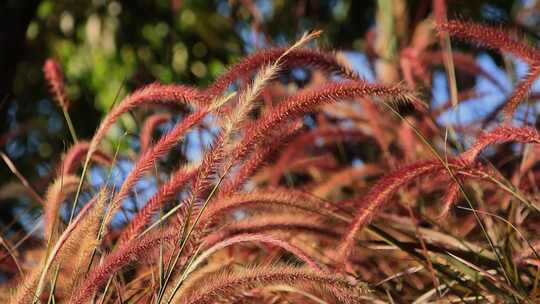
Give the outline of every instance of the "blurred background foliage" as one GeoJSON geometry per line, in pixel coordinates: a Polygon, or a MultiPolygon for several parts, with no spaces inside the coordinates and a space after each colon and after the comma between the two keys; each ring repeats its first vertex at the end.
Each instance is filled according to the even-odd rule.
{"type": "MultiPolygon", "coordinates": [[[[274,0],[147,0],[125,1],[91,0],[3,0],[0,5],[0,82],[0,149],[10,157],[21,172],[40,191],[50,182],[50,175],[64,150],[72,143],[60,109],[50,98],[42,73],[42,65],[46,58],[54,57],[63,65],[71,103],[70,114],[79,138],[90,138],[102,116],[117,101],[136,88],[154,81],[205,86],[223,72],[227,66],[238,61],[242,56],[264,46],[288,44],[306,30],[321,29],[325,32],[317,44],[323,48],[366,53],[365,41],[381,22],[390,22],[390,37],[384,47],[390,61],[398,43],[407,43],[408,35],[415,24],[431,13],[432,0],[362,0],[274,0]]],[[[538,28],[538,12],[535,1],[483,0],[448,0],[449,15],[488,22],[501,22],[533,31],[538,28]]],[[[137,120],[126,114],[108,139],[114,141],[124,133],[137,132],[137,120]]],[[[2,162],[0,173],[3,183],[16,179],[2,162]]],[[[6,209],[8,204],[1,204],[0,216],[4,222],[11,218],[12,211],[6,209]]]]}

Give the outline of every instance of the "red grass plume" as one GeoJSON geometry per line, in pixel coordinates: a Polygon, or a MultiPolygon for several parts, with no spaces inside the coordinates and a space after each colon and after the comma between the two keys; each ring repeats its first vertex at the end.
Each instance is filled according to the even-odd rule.
{"type": "Polygon", "coordinates": [[[449,34],[458,38],[466,40],[481,46],[509,53],[523,60],[529,64],[529,72],[527,76],[521,80],[504,106],[503,111],[505,115],[506,122],[510,123],[517,107],[523,100],[534,82],[540,74],[540,49],[537,48],[523,41],[523,39],[516,39],[515,34],[497,27],[492,27],[472,22],[453,20],[452,21],[444,22],[437,24],[438,31],[449,33],[449,34]]]}
{"type": "Polygon", "coordinates": [[[46,61],[43,67],[43,71],[46,79],[50,87],[52,93],[55,99],[62,109],[67,110],[70,105],[70,101],[67,96],[65,86],[64,77],[61,66],[55,59],[50,58],[46,60],[46,61]]]}

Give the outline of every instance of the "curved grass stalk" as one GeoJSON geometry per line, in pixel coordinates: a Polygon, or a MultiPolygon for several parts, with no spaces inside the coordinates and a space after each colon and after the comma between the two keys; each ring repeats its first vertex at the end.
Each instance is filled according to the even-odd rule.
{"type": "Polygon", "coordinates": [[[185,292],[182,297],[178,299],[177,303],[196,304],[211,303],[217,298],[233,295],[240,288],[248,289],[260,286],[279,284],[286,284],[292,286],[301,286],[301,284],[313,284],[316,286],[326,286],[338,299],[344,303],[357,303],[358,296],[365,293],[367,289],[357,282],[352,282],[335,275],[309,271],[301,268],[277,266],[266,267],[257,267],[238,272],[229,272],[225,271],[220,274],[214,276],[214,279],[200,282],[197,289],[190,292],[185,292]]]}
{"type": "MultiPolygon", "coordinates": [[[[341,266],[339,267],[344,267],[353,246],[355,235],[362,226],[366,223],[370,216],[374,216],[369,212],[364,212],[361,208],[353,220],[347,234],[345,236],[338,252],[337,259],[341,266]]],[[[405,118],[389,106],[387,107],[397,116],[406,122],[426,145],[437,159],[441,167],[447,171],[449,175],[460,187],[460,189],[470,207],[473,208],[472,203],[465,192],[462,185],[457,179],[447,160],[445,161],[432,146],[417,128],[405,118]]],[[[496,250],[492,241],[487,233],[486,229],[482,223],[478,214],[474,213],[476,219],[479,223],[486,238],[497,258],[499,264],[503,270],[503,273],[508,284],[512,284],[508,275],[504,269],[500,255],[496,250]]],[[[429,165],[424,165],[417,169],[415,173],[421,175],[429,171],[429,165]]],[[[384,200],[384,199],[372,204],[367,205],[371,206],[368,210],[374,211],[384,200]]],[[[391,187],[389,193],[392,193],[397,188],[391,187]]],[[[379,185],[384,188],[384,184],[382,181],[379,185]]],[[[517,301],[516,294],[513,294],[513,296],[517,301]]],[[[377,194],[378,193],[372,190],[371,193],[377,194]]],[[[395,178],[398,174],[391,176],[395,178]]],[[[385,198],[383,194],[380,198],[385,198]]],[[[416,174],[412,174],[413,177],[416,174]]],[[[400,183],[399,180],[396,182],[400,183]]]]}
{"type": "Polygon", "coordinates": [[[74,221],[71,222],[59,238],[54,247],[49,251],[46,254],[43,261],[43,266],[35,271],[26,278],[26,288],[21,289],[15,294],[11,300],[11,303],[36,303],[38,300],[43,290],[48,272],[66,244],[70,241],[76,242],[79,240],[72,240],[71,237],[73,233],[87,218],[91,226],[94,222],[99,221],[99,215],[102,210],[96,210],[97,212],[90,213],[90,210],[97,209],[104,206],[104,202],[103,193],[94,199],[97,199],[95,204],[90,203],[86,204],[74,221]]]}
{"type": "Polygon", "coordinates": [[[182,275],[174,287],[169,298],[166,303],[170,303],[177,293],[181,285],[193,271],[214,253],[227,247],[241,243],[248,242],[257,242],[279,247],[284,250],[292,254],[302,261],[306,263],[309,267],[318,272],[323,272],[323,269],[318,264],[299,248],[285,241],[277,239],[271,236],[262,234],[243,234],[228,238],[211,246],[211,247],[204,251],[183,271],[182,275]]]}

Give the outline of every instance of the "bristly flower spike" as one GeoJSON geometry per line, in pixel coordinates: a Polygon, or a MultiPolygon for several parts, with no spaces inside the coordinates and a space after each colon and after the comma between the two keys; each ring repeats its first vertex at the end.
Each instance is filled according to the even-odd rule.
{"type": "Polygon", "coordinates": [[[43,67],[44,76],[48,83],[55,99],[60,106],[63,110],[67,110],[70,106],[70,102],[67,96],[65,89],[65,85],[63,73],[60,64],[54,59],[50,58],[46,60],[46,61],[43,67]]]}
{"type": "Polygon", "coordinates": [[[453,20],[440,23],[436,26],[440,32],[444,32],[456,37],[476,44],[485,47],[509,53],[518,58],[526,62],[529,66],[529,73],[521,80],[504,106],[503,111],[505,115],[505,124],[511,124],[515,110],[525,97],[530,90],[534,81],[540,76],[540,49],[537,48],[513,37],[512,33],[501,29],[472,22],[453,20]]]}
{"type": "Polygon", "coordinates": [[[521,59],[530,64],[534,64],[540,62],[540,53],[539,49],[528,44],[519,39],[514,38],[512,33],[499,28],[484,25],[473,22],[454,20],[449,21],[437,24],[437,29],[441,32],[446,32],[452,36],[465,40],[483,47],[485,47],[509,53],[521,59]]]}

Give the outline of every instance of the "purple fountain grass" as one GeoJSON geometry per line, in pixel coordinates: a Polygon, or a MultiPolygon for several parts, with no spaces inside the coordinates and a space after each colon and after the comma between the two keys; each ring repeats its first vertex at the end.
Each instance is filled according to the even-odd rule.
{"type": "MultiPolygon", "coordinates": [[[[90,143],[86,141],[79,141],[71,146],[68,150],[64,156],[62,161],[58,169],[58,176],[65,175],[75,174],[82,164],[82,162],[88,151],[90,147],[90,143]]],[[[112,161],[111,157],[104,152],[100,150],[96,150],[92,155],[92,159],[98,163],[104,165],[111,165],[112,161]]]]}
{"type": "MultiPolygon", "coordinates": [[[[363,81],[342,55],[301,47],[321,32],[305,35],[291,47],[262,49],[242,59],[204,89],[174,84],[151,84],[128,95],[104,117],[90,142],[77,141],[68,151],[48,188],[43,207],[43,227],[46,240],[29,233],[20,240],[20,231],[0,242],[13,260],[5,264],[8,275],[22,280],[11,302],[62,301],[78,304],[96,302],[216,303],[285,302],[355,303],[384,300],[403,293],[403,301],[419,299],[444,301],[466,297],[478,289],[480,297],[498,300],[499,294],[518,302],[530,298],[535,270],[531,255],[520,257],[512,270],[521,275],[519,285],[506,277],[505,261],[518,256],[528,239],[506,242],[504,251],[497,246],[517,231],[535,241],[534,206],[540,172],[534,150],[494,145],[503,143],[540,144],[540,134],[535,127],[512,127],[510,121],[539,74],[540,49],[502,29],[461,21],[446,21],[447,9],[445,0],[436,0],[411,23],[403,21],[403,31],[414,26],[414,33],[395,32],[396,43],[390,59],[374,48],[367,50],[368,66],[376,65],[374,79],[393,79],[394,84],[363,81]],[[506,119],[503,124],[482,134],[475,122],[457,122],[449,133],[436,119],[454,103],[479,97],[469,76],[484,77],[506,95],[503,86],[476,61],[474,52],[451,51],[449,35],[523,59],[529,66],[529,73],[515,87],[501,109],[506,119]],[[123,181],[116,193],[100,192],[76,214],[76,198],[97,192],[96,183],[83,184],[89,165],[112,169],[114,158],[98,149],[107,132],[125,113],[141,106],[172,105],[182,110],[181,120],[157,138],[158,125],[175,121],[173,112],[165,111],[136,113],[140,149],[130,145],[116,152],[133,160],[133,168],[122,176],[123,181]],[[441,62],[449,74],[452,101],[430,110],[411,88],[434,93],[432,76],[439,72],[441,62]],[[444,260],[429,258],[434,255],[449,254],[465,265],[486,274],[486,285],[465,280],[445,289],[438,285],[441,278],[462,275],[444,260]],[[155,168],[160,181],[142,207],[123,210],[127,198],[138,193],[139,183],[155,168]],[[474,217],[449,212],[465,190],[476,196],[470,201],[474,217]],[[77,190],[69,221],[64,225],[59,207],[77,190]],[[475,138],[475,142],[460,155],[456,151],[462,138],[475,138]],[[119,227],[113,219],[120,209],[126,212],[127,225],[119,227]],[[367,236],[360,232],[377,216],[386,224],[371,226],[367,236]],[[307,69],[306,82],[297,82],[294,68],[307,69]],[[200,150],[187,134],[200,130],[200,150]],[[474,205],[478,205],[481,228],[489,238],[483,239],[478,232],[478,216],[474,205]],[[437,47],[432,15],[436,21],[442,48],[437,47]],[[372,294],[359,282],[360,278],[375,286],[372,294]],[[36,249],[42,260],[37,263],[28,249],[36,249]],[[384,209],[395,201],[407,206],[384,209]],[[174,149],[183,140],[189,149],[174,149]],[[200,161],[193,161],[192,152],[200,153],[200,161]],[[468,77],[453,74],[454,66],[468,77]],[[404,76],[410,88],[397,81],[404,76]],[[405,275],[411,284],[399,283],[405,275]],[[394,103],[400,101],[406,102],[406,108],[394,103]],[[455,240],[455,229],[462,239],[455,240]]],[[[57,63],[48,60],[43,70],[69,125],[68,105],[62,73],[57,63]]],[[[16,196],[22,185],[0,188],[0,198],[16,196]]],[[[382,27],[379,16],[366,44],[369,49],[382,27]]],[[[15,172],[14,164],[7,158],[6,164],[15,172]]],[[[388,38],[381,35],[377,37],[382,43],[388,38]]]]}
{"type": "Polygon", "coordinates": [[[363,197],[359,204],[355,215],[343,239],[337,254],[337,259],[339,263],[346,263],[349,256],[354,245],[356,235],[377,213],[394,194],[405,185],[418,178],[437,173],[444,173],[445,167],[439,160],[419,162],[400,169],[382,178],[372,187],[367,195],[363,197]]]}
{"type": "Polygon", "coordinates": [[[451,208],[455,203],[458,199],[461,191],[459,184],[456,182],[452,182],[448,189],[446,191],[445,195],[442,200],[442,206],[441,211],[439,215],[440,218],[444,218],[448,215],[451,208]]]}
{"type": "Polygon", "coordinates": [[[240,234],[253,233],[263,233],[282,232],[288,234],[304,233],[311,234],[318,236],[324,235],[336,240],[341,236],[341,232],[337,227],[326,224],[322,221],[287,211],[282,213],[274,213],[270,215],[266,213],[255,214],[246,219],[223,225],[222,228],[216,230],[205,237],[205,244],[214,244],[231,236],[240,234]]]}
{"type": "Polygon", "coordinates": [[[326,286],[339,299],[344,303],[358,303],[358,296],[366,292],[366,288],[355,282],[335,275],[311,271],[301,268],[282,266],[259,266],[257,267],[249,268],[240,272],[231,272],[226,270],[220,274],[214,276],[212,280],[201,281],[197,288],[194,288],[179,299],[181,303],[192,304],[198,304],[213,303],[216,299],[225,298],[236,293],[238,289],[251,289],[260,286],[265,286],[279,284],[290,284],[294,286],[302,286],[302,284],[314,284],[318,286],[326,286]]]}
{"type": "Polygon", "coordinates": [[[43,210],[43,217],[45,236],[46,239],[51,239],[53,235],[56,224],[58,220],[61,204],[68,196],[76,190],[79,184],[80,180],[78,176],[70,175],[62,175],[53,182],[48,189],[45,198],[45,204],[43,210]]]}
{"type": "MultiPolygon", "coordinates": [[[[180,203],[181,207],[176,217],[176,224],[179,228],[187,224],[193,225],[188,229],[194,229],[201,212],[208,200],[208,197],[205,202],[204,194],[211,195],[206,192],[210,189],[212,179],[221,178],[217,176],[219,168],[223,163],[225,159],[225,151],[227,140],[230,135],[227,131],[223,132],[223,130],[218,135],[210,149],[204,154],[202,162],[198,169],[193,181],[192,189],[188,197],[184,201],[180,203]]],[[[195,242],[197,241],[192,239],[191,242],[195,242]]]]}
{"type": "Polygon", "coordinates": [[[346,142],[362,140],[368,137],[360,130],[349,130],[338,128],[320,128],[307,133],[303,134],[290,143],[276,163],[273,168],[273,172],[274,176],[272,181],[270,183],[276,187],[282,174],[292,162],[291,161],[297,154],[301,154],[305,149],[315,144],[316,140],[324,140],[324,144],[333,143],[346,142]]]}
{"type": "Polygon", "coordinates": [[[141,153],[144,153],[150,146],[152,140],[152,136],[154,131],[159,125],[168,122],[172,116],[168,113],[158,113],[151,116],[146,119],[142,128],[140,132],[140,139],[141,153]]]}
{"type": "Polygon", "coordinates": [[[202,252],[201,254],[194,263],[192,267],[195,267],[212,254],[222,249],[241,243],[259,243],[278,247],[287,252],[292,254],[307,265],[312,269],[318,272],[324,272],[322,268],[308,255],[300,248],[284,240],[280,240],[273,236],[259,233],[245,233],[228,237],[224,239],[212,239],[215,243],[210,242],[203,245],[206,246],[207,250],[202,252]]]}
{"type": "Polygon", "coordinates": [[[537,48],[522,41],[522,39],[516,39],[514,34],[500,27],[488,26],[473,22],[456,20],[452,20],[437,24],[437,29],[441,32],[445,32],[455,37],[471,42],[480,46],[502,51],[513,55],[525,61],[530,64],[538,63],[540,59],[540,52],[537,48]]]}
{"type": "Polygon", "coordinates": [[[540,49],[526,43],[519,39],[514,38],[515,35],[500,28],[491,27],[471,22],[452,20],[453,21],[444,22],[437,24],[437,28],[441,32],[447,33],[458,38],[472,42],[481,46],[509,53],[525,61],[529,66],[529,73],[514,89],[510,97],[503,107],[503,111],[505,115],[505,122],[509,124],[517,107],[523,100],[534,82],[540,74],[540,70],[538,66],[540,62],[540,49]]]}
{"type": "MultiPolygon", "coordinates": [[[[102,139],[109,128],[124,113],[136,106],[147,104],[168,102],[185,104],[190,103],[201,106],[220,95],[231,83],[241,75],[246,75],[250,71],[254,71],[279,59],[288,49],[271,49],[261,51],[245,59],[233,67],[219,78],[208,88],[203,93],[192,87],[181,85],[166,85],[155,83],[147,86],[135,92],[127,97],[107,115],[98,128],[92,140],[92,147],[97,145],[102,139]]],[[[310,64],[335,72],[339,71],[342,75],[352,79],[358,79],[356,73],[343,66],[337,61],[333,55],[327,54],[313,50],[305,49],[297,49],[291,51],[284,59],[283,65],[310,64]]]]}
{"type": "Polygon", "coordinates": [[[148,256],[162,244],[166,244],[172,240],[177,233],[175,230],[169,232],[148,234],[134,241],[127,242],[108,255],[104,256],[103,261],[87,275],[81,285],[76,288],[69,303],[74,304],[82,304],[87,302],[99,288],[105,284],[110,277],[123,267],[132,262],[140,260],[143,256],[148,256]]]}
{"type": "Polygon", "coordinates": [[[185,186],[187,182],[193,178],[197,173],[197,169],[190,167],[183,167],[174,172],[166,183],[161,186],[157,191],[139,211],[135,215],[124,229],[121,234],[119,241],[120,244],[124,243],[133,238],[143,231],[144,227],[149,224],[152,218],[156,213],[165,203],[174,199],[179,191],[181,189],[185,186]]]}
{"type": "MultiPolygon", "coordinates": [[[[209,96],[214,96],[222,92],[239,77],[244,77],[251,74],[255,71],[259,70],[261,66],[265,66],[276,62],[289,48],[271,48],[261,50],[245,58],[237,64],[232,66],[228,71],[221,76],[211,85],[205,91],[209,96]]],[[[358,74],[339,62],[334,54],[311,49],[293,49],[283,58],[282,67],[287,68],[298,66],[305,67],[314,67],[328,72],[335,73],[351,80],[359,80],[358,74]]]]}
{"type": "Polygon", "coordinates": [[[190,115],[180,122],[175,125],[175,127],[162,137],[158,142],[145,152],[142,155],[137,161],[112,201],[111,206],[111,214],[119,208],[123,199],[125,199],[139,178],[146,172],[152,169],[156,160],[168,153],[171,148],[178,143],[181,138],[195,125],[201,121],[209,112],[207,109],[202,109],[190,115]]]}
{"type": "Polygon", "coordinates": [[[303,123],[301,122],[297,122],[289,125],[286,125],[270,136],[269,139],[256,147],[254,152],[252,152],[250,157],[242,163],[240,167],[237,171],[234,176],[224,181],[219,190],[219,196],[220,198],[228,196],[239,190],[248,179],[269,159],[271,155],[278,150],[301,130],[303,123]]]}
{"type": "MultiPolygon", "coordinates": [[[[50,274],[51,267],[55,264],[59,264],[62,256],[66,250],[77,248],[77,242],[81,240],[77,238],[77,231],[88,232],[86,229],[89,225],[94,227],[99,224],[105,203],[105,195],[106,191],[102,190],[99,194],[94,197],[89,203],[85,205],[74,220],[68,226],[53,245],[50,250],[43,258],[41,267],[35,267],[31,274],[25,277],[25,281],[17,291],[11,296],[10,303],[33,303],[35,299],[39,298],[43,289],[45,284],[45,280],[50,274]]],[[[82,244],[86,246],[91,244],[82,244]]]]}
{"type": "Polygon", "coordinates": [[[50,87],[52,93],[55,99],[62,109],[67,110],[70,105],[70,101],[67,96],[65,88],[64,76],[60,64],[55,60],[49,57],[46,61],[43,67],[44,76],[48,83],[50,87]]]}
{"type": "Polygon", "coordinates": [[[183,105],[188,104],[200,105],[208,98],[207,95],[201,93],[195,88],[183,85],[165,85],[157,83],[153,83],[142,88],[136,91],[122,100],[116,107],[112,109],[102,121],[99,126],[92,139],[88,153],[87,159],[92,155],[110,127],[118,120],[121,115],[133,108],[138,106],[165,103],[170,103],[183,105]]]}
{"type": "Polygon", "coordinates": [[[526,97],[529,93],[535,80],[540,76],[540,67],[537,63],[531,67],[527,74],[517,85],[514,89],[511,96],[507,100],[505,105],[502,110],[505,116],[505,123],[510,124],[517,108],[520,104],[526,97]]]}
{"type": "MultiPolygon", "coordinates": [[[[253,108],[253,103],[267,83],[272,80],[281,67],[281,61],[295,49],[299,47],[317,35],[318,33],[312,34],[304,35],[300,40],[280,55],[275,62],[263,67],[255,76],[251,85],[247,86],[239,95],[236,106],[233,111],[229,112],[221,129],[212,146],[204,155],[194,180],[190,196],[183,205],[188,207],[182,208],[180,213],[176,218],[185,224],[190,223],[194,218],[192,226],[188,229],[188,236],[195,228],[199,231],[205,231],[206,225],[196,227],[203,213],[218,186],[234,164],[236,159],[228,158],[226,154],[230,148],[228,146],[232,137],[249,113],[253,108]],[[210,181],[213,177],[219,179],[213,190],[208,195],[204,201],[201,196],[209,189],[210,181]],[[223,166],[223,172],[219,172],[221,166],[223,166]]],[[[193,243],[199,241],[195,238],[189,241],[193,243]]],[[[199,235],[196,230],[195,235],[199,235]]]]}
{"type": "MultiPolygon", "coordinates": [[[[329,207],[329,203],[310,194],[296,190],[288,189],[271,188],[264,191],[257,191],[249,193],[239,193],[226,197],[221,198],[212,203],[204,212],[204,221],[214,222],[221,219],[221,216],[227,213],[240,208],[246,211],[251,209],[258,210],[262,207],[265,208],[291,209],[300,212],[304,212],[311,215],[311,217],[318,216],[336,218],[337,215],[332,212],[329,207]]],[[[337,219],[341,219],[339,216],[337,219]]]]}
{"type": "Polygon", "coordinates": [[[313,110],[317,106],[328,103],[335,102],[339,100],[356,98],[369,95],[374,96],[387,97],[396,100],[413,101],[414,98],[411,92],[399,86],[395,86],[391,87],[377,84],[371,84],[361,81],[347,81],[342,82],[326,84],[321,87],[303,90],[281,102],[276,108],[259,119],[259,121],[248,132],[234,153],[236,159],[240,159],[244,157],[254,144],[259,141],[267,135],[269,130],[276,127],[283,122],[313,110]]]}
{"type": "MultiPolygon", "coordinates": [[[[463,161],[465,166],[472,166],[481,152],[491,145],[509,142],[529,143],[540,144],[540,133],[535,129],[528,127],[514,127],[502,126],[490,131],[482,134],[478,136],[476,142],[466,151],[460,155],[460,160],[463,161]]],[[[460,192],[460,188],[458,184],[453,182],[444,196],[442,210],[440,216],[443,217],[447,215],[451,207],[459,197],[460,192]]]]}
{"type": "Polygon", "coordinates": [[[533,143],[540,144],[540,134],[537,130],[530,127],[515,127],[501,126],[489,132],[484,133],[478,136],[475,143],[459,157],[471,165],[482,151],[490,145],[508,142],[533,143]]]}
{"type": "MultiPolygon", "coordinates": [[[[218,179],[218,184],[228,172],[233,163],[232,159],[226,163],[228,146],[229,142],[239,126],[244,120],[253,107],[253,102],[262,90],[266,83],[272,79],[279,68],[279,62],[276,62],[271,65],[264,67],[255,76],[253,80],[253,84],[248,86],[242,91],[237,100],[237,105],[225,118],[224,123],[218,134],[214,140],[211,147],[204,153],[202,162],[195,175],[189,195],[176,209],[171,210],[177,212],[172,225],[179,228],[186,233],[178,234],[172,243],[179,245],[178,254],[185,253],[184,248],[188,248],[187,252],[187,256],[194,254],[193,250],[200,241],[200,232],[206,230],[206,225],[198,225],[203,212],[212,198],[214,191],[218,185],[215,185],[213,190],[207,193],[210,188],[212,179],[218,179]],[[219,172],[223,165],[223,173],[219,172]]],[[[174,250],[167,258],[172,264],[170,265],[171,269],[176,268],[179,256],[174,258],[174,250]]],[[[283,57],[279,56],[278,61],[283,57]]]]}

